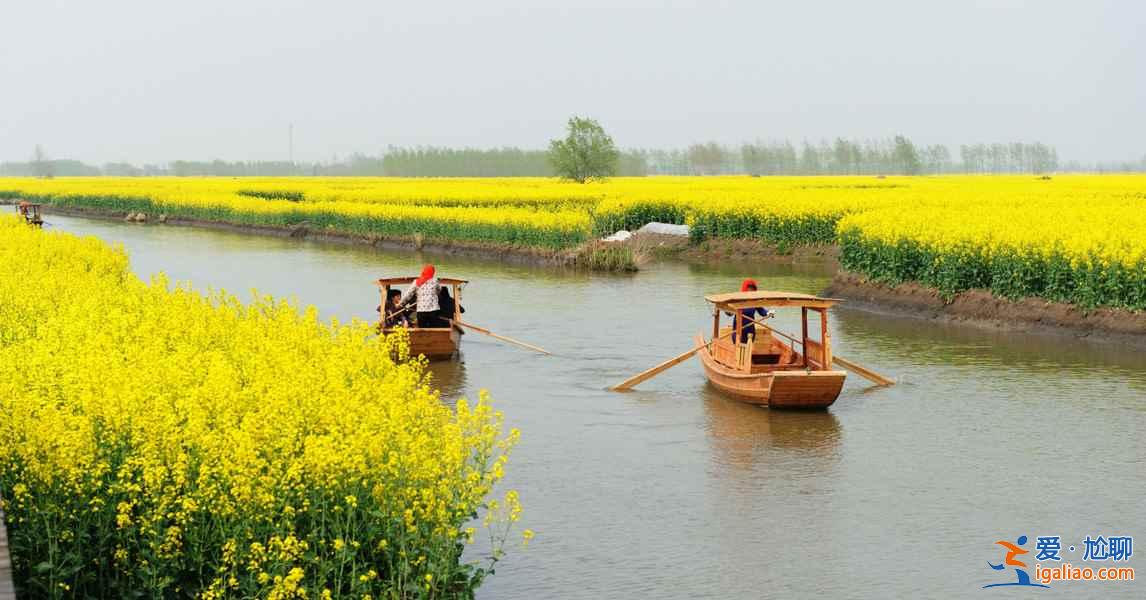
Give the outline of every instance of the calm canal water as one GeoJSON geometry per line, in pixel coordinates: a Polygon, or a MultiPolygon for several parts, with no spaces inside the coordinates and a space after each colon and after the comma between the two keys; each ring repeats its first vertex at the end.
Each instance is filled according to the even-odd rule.
{"type": "MultiPolygon", "coordinates": [[[[853,375],[830,412],[786,413],[739,404],[709,388],[695,360],[684,364],[626,394],[606,392],[605,387],[691,347],[691,335],[710,326],[704,293],[737,289],[741,277],[754,276],[768,288],[819,293],[831,277],[823,268],[775,265],[701,266],[661,263],[632,276],[590,275],[567,270],[195,229],[49,217],[52,227],[123,243],[142,278],[160,271],[203,289],[220,287],[244,296],[250,288],[314,305],[327,317],[374,319],[376,277],[414,274],[426,260],[436,263],[440,274],[472,280],[464,295],[468,321],[548,348],[555,356],[545,357],[477,335],[466,335],[462,360],[432,367],[444,397],[473,396],[487,388],[511,425],[524,432],[505,483],[521,491],[525,525],[538,533],[528,549],[514,548],[480,592],[482,598],[591,598],[956,597],[1006,594],[980,586],[1016,579],[986,566],[1004,558],[994,541],[1042,535],[1062,535],[1065,561],[1081,565],[1083,536],[1142,535],[1146,516],[1146,352],[1063,337],[996,332],[844,309],[834,310],[832,325],[836,352],[902,380],[892,388],[872,388],[853,375]]],[[[1058,582],[1039,594],[1142,597],[1143,583],[1058,582]]],[[[795,310],[776,319],[782,329],[797,331],[795,310]]]]}

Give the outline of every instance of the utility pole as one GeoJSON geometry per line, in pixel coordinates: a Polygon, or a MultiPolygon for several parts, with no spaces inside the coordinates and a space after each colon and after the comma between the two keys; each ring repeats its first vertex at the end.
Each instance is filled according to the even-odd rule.
{"type": "Polygon", "coordinates": [[[289,160],[292,166],[294,164],[293,153],[293,122],[288,124],[288,132],[289,160]]]}

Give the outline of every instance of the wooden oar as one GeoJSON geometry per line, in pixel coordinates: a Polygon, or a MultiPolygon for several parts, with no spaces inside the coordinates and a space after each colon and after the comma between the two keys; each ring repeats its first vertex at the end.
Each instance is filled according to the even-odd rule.
{"type": "MultiPolygon", "coordinates": [[[[833,353],[832,362],[844,368],[852,371],[860,375],[881,386],[889,386],[895,384],[895,380],[880,374],[859,364],[839,356],[833,353]]],[[[762,321],[751,317],[744,317],[751,322],[757,324],[794,342],[803,345],[803,342],[790,334],[774,328],[762,321]]]]}
{"type": "Polygon", "coordinates": [[[457,320],[451,322],[459,326],[471,329],[478,332],[503,341],[530,349],[547,355],[551,355],[551,353],[539,347],[504,336],[496,334],[486,329],[457,320]]]}
{"type": "MultiPolygon", "coordinates": [[[[832,362],[846,369],[854,372],[881,386],[890,386],[896,383],[894,379],[882,375],[859,364],[839,356],[833,353],[832,358],[832,362]]],[[[749,320],[756,322],[773,332],[781,335],[794,342],[802,343],[802,341],[787,333],[771,327],[766,324],[755,319],[749,318],[749,320]]]]}
{"type": "Polygon", "coordinates": [[[881,386],[888,386],[896,384],[895,380],[884,376],[856,363],[833,354],[833,362],[866,378],[881,386]]]}
{"type": "Polygon", "coordinates": [[[713,340],[675,357],[665,361],[658,365],[650,369],[640,373],[610,388],[611,391],[626,391],[643,382],[674,366],[683,362],[701,350],[712,344],[713,340]]]}
{"type": "MultiPolygon", "coordinates": [[[[389,315],[388,316],[391,320],[405,313],[416,305],[410,304],[389,315]]],[[[380,320],[376,328],[380,331],[386,328],[385,323],[387,319],[387,314],[381,314],[380,320]]],[[[384,311],[385,307],[382,307],[384,311]]]]}

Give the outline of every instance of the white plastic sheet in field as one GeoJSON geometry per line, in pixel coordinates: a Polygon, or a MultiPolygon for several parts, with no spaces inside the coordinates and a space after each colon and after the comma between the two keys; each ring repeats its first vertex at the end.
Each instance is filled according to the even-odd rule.
{"type": "Polygon", "coordinates": [[[626,230],[620,230],[613,234],[602,239],[601,241],[608,242],[623,242],[627,240],[632,237],[632,233],[626,230]]]}
{"type": "Polygon", "coordinates": [[[678,225],[656,222],[652,222],[645,225],[638,230],[638,233],[643,233],[682,236],[689,236],[689,227],[686,225],[678,225]]]}

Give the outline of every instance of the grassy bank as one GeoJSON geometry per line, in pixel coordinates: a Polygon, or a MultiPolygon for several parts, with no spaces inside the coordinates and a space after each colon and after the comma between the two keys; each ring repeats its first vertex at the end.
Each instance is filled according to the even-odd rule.
{"type": "Polygon", "coordinates": [[[776,255],[801,254],[800,248],[840,247],[840,261],[847,269],[889,283],[915,281],[935,288],[948,297],[962,290],[984,288],[1006,298],[1033,296],[1090,307],[1146,309],[1146,176],[1119,176],[777,177],[685,177],[621,178],[585,185],[535,178],[474,179],[316,178],[160,178],[16,179],[0,180],[0,198],[33,197],[55,205],[125,212],[141,212],[252,226],[304,227],[309,231],[388,239],[418,239],[426,242],[483,244],[519,251],[575,252],[576,262],[596,268],[625,270],[641,261],[638,255],[629,260],[622,250],[602,250],[589,242],[601,235],[655,221],[689,225],[692,244],[702,248],[705,242],[751,242],[774,248],[776,255]]]}

